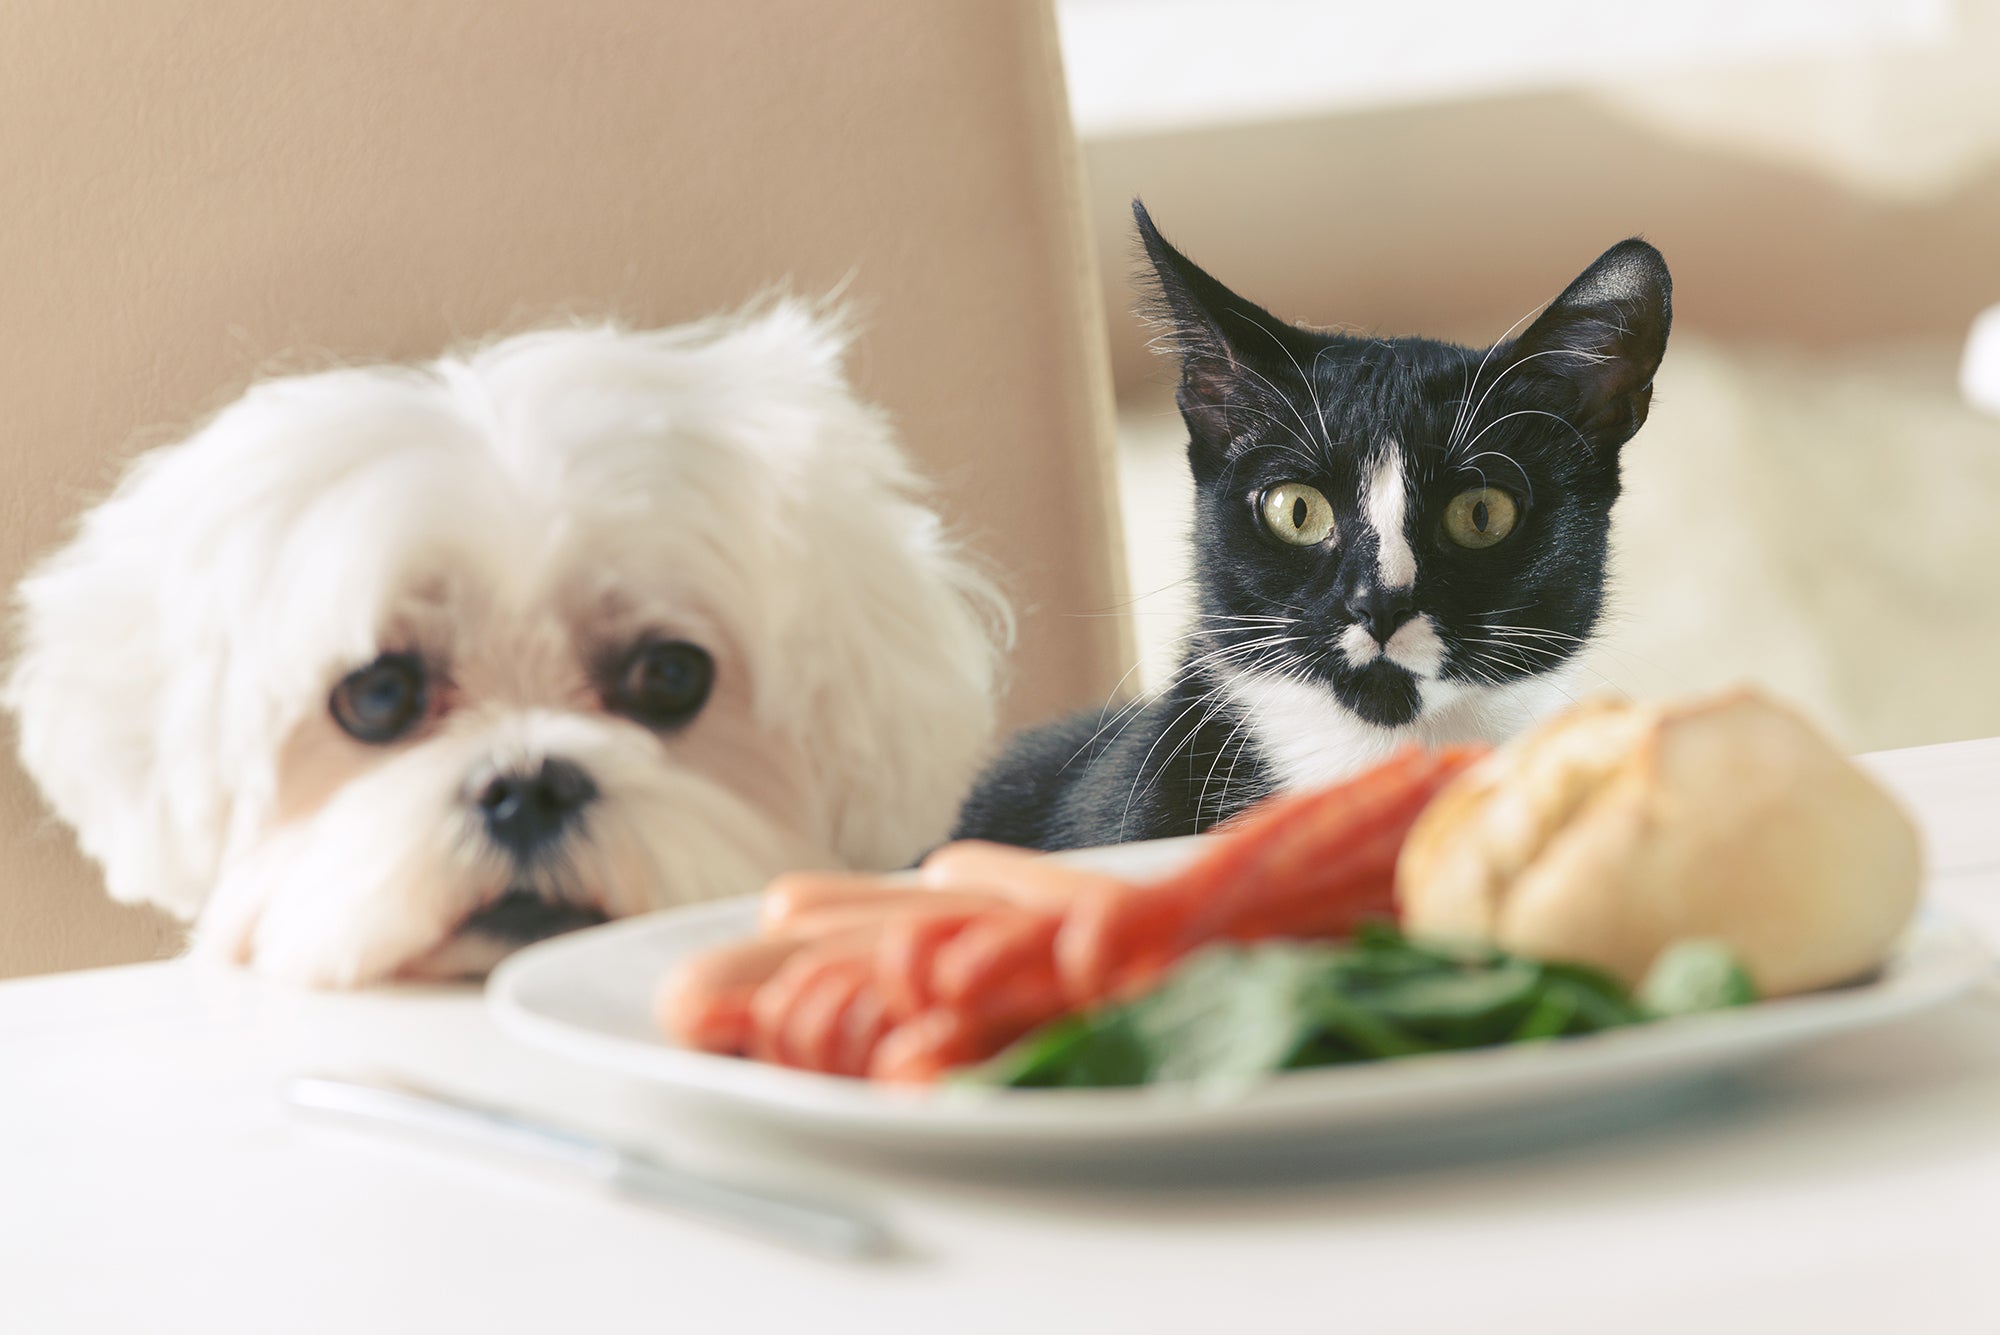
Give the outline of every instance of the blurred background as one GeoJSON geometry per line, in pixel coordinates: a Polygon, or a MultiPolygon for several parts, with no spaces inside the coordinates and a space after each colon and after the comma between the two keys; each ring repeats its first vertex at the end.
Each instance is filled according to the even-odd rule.
{"type": "Polygon", "coordinates": [[[1685,0],[1642,8],[1569,0],[1404,0],[1395,6],[1280,0],[1058,0],[1060,34],[1110,325],[1130,587],[1147,680],[1160,679],[1184,607],[1187,488],[1169,370],[1149,355],[1131,313],[1129,199],[1143,196],[1166,235],[1237,291],[1294,321],[1490,344],[1617,239],[1642,233],[1662,249],[1675,275],[1676,324],[1649,423],[1624,454],[1628,489],[1616,515],[1615,611],[1591,664],[1593,686],[1642,694],[1755,678],[1803,702],[1857,750],[2000,734],[2000,421],[1970,403],[1960,378],[1974,317],[2000,300],[2000,0],[1685,0]]]}

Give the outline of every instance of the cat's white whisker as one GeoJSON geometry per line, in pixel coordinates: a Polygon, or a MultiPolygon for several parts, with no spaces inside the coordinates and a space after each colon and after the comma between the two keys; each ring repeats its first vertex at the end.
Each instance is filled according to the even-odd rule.
{"type": "Polygon", "coordinates": [[[1456,638],[1460,643],[1489,645],[1501,648],[1563,653],[1571,651],[1571,646],[1560,641],[1552,644],[1534,639],[1497,638],[1463,635],[1456,638]]]}
{"type": "Polygon", "coordinates": [[[1490,485],[1483,470],[1476,467],[1477,460],[1489,457],[1497,458],[1512,466],[1520,476],[1524,487],[1524,493],[1530,504],[1533,504],[1533,482],[1526,468],[1510,455],[1500,451],[1483,450],[1462,461],[1457,467],[1464,469],[1468,469],[1478,474],[1482,488],[1490,485]]]}
{"type": "Polygon", "coordinates": [[[1136,604],[1192,581],[1195,577],[1191,574],[1168,582],[1149,591],[1132,595],[1123,601],[1095,611],[1067,613],[1071,617],[1085,619],[1119,616],[1134,610],[1136,604]]]}
{"type": "MultiPolygon", "coordinates": [[[[1466,404],[1472,400],[1472,393],[1480,387],[1480,376],[1486,375],[1486,365],[1514,335],[1514,331],[1546,311],[1551,302],[1543,302],[1516,320],[1486,348],[1486,356],[1480,357],[1480,368],[1472,373],[1472,388],[1466,391],[1466,401],[1458,406],[1458,422],[1452,426],[1452,441],[1472,428],[1472,418],[1478,417],[1478,407],[1466,412],[1466,404]]],[[[1497,384],[1507,376],[1503,372],[1493,383],[1497,384]]],[[[1480,396],[1480,406],[1486,406],[1486,396],[1480,396]]],[[[1450,441],[1445,450],[1450,453],[1450,441]]]]}
{"type": "Polygon", "coordinates": [[[1292,625],[1295,621],[1295,617],[1284,617],[1257,615],[1236,614],[1198,613],[1197,618],[1204,621],[1238,623],[1253,625],[1292,625]]]}
{"type": "MultiPolygon", "coordinates": [[[[1111,739],[1115,742],[1147,706],[1154,702],[1155,697],[1139,694],[1114,711],[1110,709],[1111,702],[1134,673],[1144,665],[1136,662],[1115,684],[1100,713],[1100,724],[1090,736],[1058,769],[1059,774],[1093,749],[1098,739],[1110,728],[1119,726],[1118,734],[1111,739]]],[[[1239,651],[1256,650],[1288,642],[1297,637],[1260,639],[1229,645],[1189,659],[1183,670],[1211,661],[1224,661],[1224,656],[1235,656],[1239,651]]],[[[1177,638],[1179,642],[1187,642],[1211,631],[1195,630],[1177,638]]],[[[1289,626],[1291,622],[1272,618],[1275,623],[1289,626]]]]}
{"type": "Polygon", "coordinates": [[[1536,637],[1508,637],[1476,639],[1468,637],[1467,643],[1479,643],[1509,650],[1532,651],[1565,655],[1579,651],[1586,642],[1536,637]]]}
{"type": "Polygon", "coordinates": [[[1563,631],[1531,627],[1519,627],[1484,625],[1476,628],[1505,638],[1551,638],[1564,639],[1581,642],[1585,637],[1563,631]]]}
{"type": "MultiPolygon", "coordinates": [[[[1248,724],[1248,719],[1240,714],[1211,761],[1196,798],[1195,807],[1198,818],[1206,802],[1209,785],[1223,756],[1243,733],[1248,724]]],[[[1218,801],[1218,819],[1221,814],[1220,808],[1226,803],[1230,780],[1226,776],[1218,801]]],[[[1229,771],[1232,778],[1236,768],[1233,760],[1229,771]]]]}
{"type": "Polygon", "coordinates": [[[1137,768],[1121,815],[1118,842],[1124,842],[1132,806],[1142,785],[1148,786],[1157,781],[1159,770],[1148,778],[1148,768],[1159,745],[1169,737],[1188,714],[1198,709],[1203,709],[1202,717],[1194,724],[1161,762],[1162,771],[1206,725],[1213,711],[1204,707],[1226,690],[1226,681],[1205,692],[1182,710],[1166,725],[1142,758],[1137,768]]]}
{"type": "MultiPolygon", "coordinates": [[[[1472,377],[1471,385],[1466,394],[1466,400],[1461,402],[1459,415],[1447,444],[1447,457],[1455,443],[1471,425],[1471,418],[1476,416],[1477,408],[1468,411],[1467,406],[1493,353],[1506,343],[1520,326],[1536,316],[1546,307],[1547,303],[1542,303],[1515,320],[1503,333],[1501,337],[1488,347],[1472,377]]],[[[1483,395],[1478,402],[1482,407],[1485,400],[1483,395]]]]}
{"type": "Polygon", "coordinates": [[[1523,625],[1518,623],[1509,623],[1493,622],[1486,625],[1486,629],[1504,632],[1519,632],[1537,634],[1572,634],[1572,633],[1549,627],[1523,625]]]}
{"type": "Polygon", "coordinates": [[[1553,641],[1530,638],[1485,637],[1467,634],[1456,637],[1458,642],[1468,645],[1483,645],[1510,651],[1531,651],[1544,653],[1567,654],[1574,652],[1581,645],[1558,640],[1553,641]]]}
{"type": "MultiPolygon", "coordinates": [[[[1226,674],[1212,687],[1175,715],[1162,730],[1138,765],[1121,818],[1120,839],[1141,786],[1157,782],[1159,775],[1204,729],[1216,711],[1206,706],[1227,690],[1228,680],[1226,674]],[[1148,771],[1160,743],[1170,736],[1188,714],[1202,708],[1202,716],[1160,762],[1149,779],[1148,771]]],[[[1298,635],[1262,638],[1225,646],[1190,659],[1182,669],[1183,680],[1205,675],[1208,668],[1297,641],[1298,635]]]]}
{"type": "Polygon", "coordinates": [[[1080,758],[1090,750],[1099,737],[1122,717],[1142,709],[1149,702],[1145,694],[1137,695],[1113,712],[1111,705],[1128,680],[1142,667],[1143,663],[1136,663],[1127,670],[1113,687],[1100,711],[1099,725],[1091,735],[1058,769],[1058,773],[1065,771],[1080,758]]]}
{"type": "Polygon", "coordinates": [[[1483,644],[1497,651],[1496,658],[1509,652],[1538,653],[1548,658],[1546,662],[1530,662],[1524,659],[1518,665],[1525,672],[1545,672],[1560,663],[1565,667],[1587,672],[1622,697],[1630,699],[1630,694],[1622,683],[1591,661],[1590,657],[1603,652],[1616,652],[1599,641],[1549,632],[1550,638],[1556,642],[1555,646],[1533,641],[1511,640],[1500,642],[1467,638],[1467,644],[1483,644]]]}
{"type": "Polygon", "coordinates": [[[1482,665],[1474,659],[1461,657],[1454,659],[1451,665],[1451,671],[1470,676],[1478,684],[1489,687],[1497,687],[1502,683],[1490,674],[1482,670],[1482,665]]]}
{"type": "MultiPolygon", "coordinates": [[[[1234,403],[1228,411],[1245,413],[1262,419],[1304,449],[1282,441],[1267,441],[1263,443],[1268,447],[1277,449],[1300,462],[1307,472],[1315,471],[1321,464],[1309,453],[1317,445],[1308,437],[1300,437],[1291,426],[1272,414],[1252,404],[1234,403]]],[[[1300,426],[1305,427],[1304,419],[1300,417],[1300,426]]]]}
{"type": "Polygon", "coordinates": [[[1541,628],[1485,625],[1480,628],[1505,637],[1560,639],[1580,644],[1589,642],[1588,637],[1567,632],[1541,628]]]}
{"type": "MultiPolygon", "coordinates": [[[[1287,358],[1305,386],[1320,427],[1321,441],[1330,457],[1334,452],[1326,421],[1324,406],[1320,400],[1313,376],[1308,376],[1289,347],[1271,330],[1241,310],[1235,310],[1236,314],[1272,341],[1287,358]]],[[[1259,374],[1258,378],[1268,386],[1270,382],[1259,374]]],[[[1277,393],[1275,386],[1270,387],[1277,393]]]]}
{"type": "MultiPolygon", "coordinates": [[[[1238,768],[1245,754],[1251,749],[1252,738],[1246,730],[1224,776],[1222,788],[1217,800],[1217,815],[1223,815],[1228,805],[1230,793],[1234,790],[1238,768]]],[[[1252,799],[1268,795],[1272,790],[1268,783],[1258,785],[1258,791],[1253,794],[1252,799]]],[[[1250,721],[1245,715],[1240,721],[1240,726],[1246,726],[1250,721]]]]}
{"type": "Polygon", "coordinates": [[[1527,416],[1538,416],[1551,419],[1570,429],[1580,443],[1589,449],[1589,442],[1580,430],[1566,418],[1559,414],[1537,409],[1519,409],[1498,417],[1481,429],[1463,448],[1469,450],[1476,446],[1485,435],[1496,427],[1516,417],[1527,416]]]}
{"type": "Polygon", "coordinates": [[[1546,669],[1564,660],[1568,656],[1565,651],[1543,649],[1533,646],[1489,645],[1471,657],[1484,659],[1489,665],[1531,673],[1546,669]]]}
{"type": "MultiPolygon", "coordinates": [[[[1595,361],[1606,360],[1602,355],[1564,348],[1555,348],[1535,352],[1511,362],[1499,373],[1481,396],[1468,421],[1467,426],[1476,421],[1488,398],[1508,376],[1528,363],[1547,356],[1572,355],[1595,361]]],[[[1479,437],[1475,436],[1470,444],[1476,444],[1479,437]]],[[[1479,435],[1485,434],[1483,428],[1479,435]]]]}
{"type": "MultiPolygon", "coordinates": [[[[1239,368],[1243,371],[1253,377],[1288,407],[1290,408],[1304,433],[1304,441],[1309,449],[1317,447],[1318,442],[1313,439],[1313,431],[1293,400],[1282,392],[1273,382],[1256,370],[1246,365],[1239,368]]],[[[1324,432],[1324,424],[1322,420],[1322,435],[1324,432]]]]}

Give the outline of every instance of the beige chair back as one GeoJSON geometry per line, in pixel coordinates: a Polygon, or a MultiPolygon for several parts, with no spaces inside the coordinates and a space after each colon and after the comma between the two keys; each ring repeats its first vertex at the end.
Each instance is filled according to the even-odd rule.
{"type": "MultiPolygon", "coordinates": [[[[1007,717],[1020,723],[1105,693],[1131,658],[1123,623],[1102,323],[1050,13],[1023,0],[735,0],[727,5],[628,0],[205,0],[200,5],[14,0],[0,59],[0,581],[8,587],[135,450],[168,438],[287,359],[428,357],[450,342],[574,315],[613,315],[641,324],[676,322],[731,307],[781,279],[812,294],[845,282],[866,323],[853,368],[864,391],[891,410],[959,529],[1004,577],[1023,612],[1007,717]]],[[[50,827],[5,738],[0,771],[0,976],[149,957],[175,949],[177,932],[153,915],[110,905],[63,832],[50,827]]]]}

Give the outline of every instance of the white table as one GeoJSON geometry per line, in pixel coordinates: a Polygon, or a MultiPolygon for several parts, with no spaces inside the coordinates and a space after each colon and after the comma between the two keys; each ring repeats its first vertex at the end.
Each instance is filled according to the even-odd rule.
{"type": "MultiPolygon", "coordinates": [[[[1733,1095],[1684,1115],[1582,1142],[1388,1171],[1276,1173],[1255,1181],[1021,1182],[817,1158],[708,1133],[693,1139],[640,1090],[517,1047],[491,1029],[471,992],[299,995],[172,962],[0,985],[0,1332],[522,1332],[1322,1330],[1365,1332],[1991,1332],[2000,1329],[2000,993],[1991,988],[1920,1020],[1831,1044],[1764,1070],[1733,1095]],[[695,1161],[858,1197],[884,1206],[915,1255],[870,1266],[818,1262],[600,1195],[588,1186],[287,1119],[272,1096],[283,1072],[419,1072],[434,1082],[642,1140],[695,1161]]],[[[1939,895],[2000,937],[2000,738],[1871,758],[1924,817],[1939,895]]]]}

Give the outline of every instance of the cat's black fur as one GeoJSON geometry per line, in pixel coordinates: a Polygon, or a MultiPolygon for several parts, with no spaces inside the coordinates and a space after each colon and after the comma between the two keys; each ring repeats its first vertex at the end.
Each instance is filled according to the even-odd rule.
{"type": "Polygon", "coordinates": [[[1600,616],[1610,508],[1619,491],[1619,449],[1644,423],[1671,322],[1671,278],[1657,250],[1636,238],[1610,248],[1516,337],[1481,351],[1421,338],[1380,339],[1308,331],[1285,323],[1232,293],[1169,245],[1135,201],[1135,222],[1155,279],[1153,306],[1180,360],[1179,405],[1189,432],[1188,458],[1195,485],[1196,623],[1177,676],[1157,699],[1119,711],[1090,711],[1019,735],[973,790],[954,833],[1050,850],[1200,832],[1283,783],[1285,774],[1255,738],[1242,701],[1220,689],[1228,675],[1247,669],[1292,678],[1329,694],[1369,748],[1406,737],[1434,742],[1425,700],[1502,686],[1555,669],[1584,644],[1600,616]],[[1338,522],[1334,537],[1310,548],[1281,543],[1260,518],[1261,499],[1279,482],[1305,482],[1324,494],[1338,522]],[[1359,622],[1386,644],[1390,630],[1425,613],[1443,660],[1431,683],[1382,656],[1357,667],[1337,644],[1359,622]],[[1505,490],[1519,508],[1515,528],[1491,547],[1469,551],[1444,536],[1441,515],[1454,496],[1480,486],[1505,490]],[[1405,482],[1404,547],[1372,531],[1364,498],[1391,441],[1405,482]],[[1413,585],[1389,589],[1387,547],[1416,558],[1413,585]]]}

